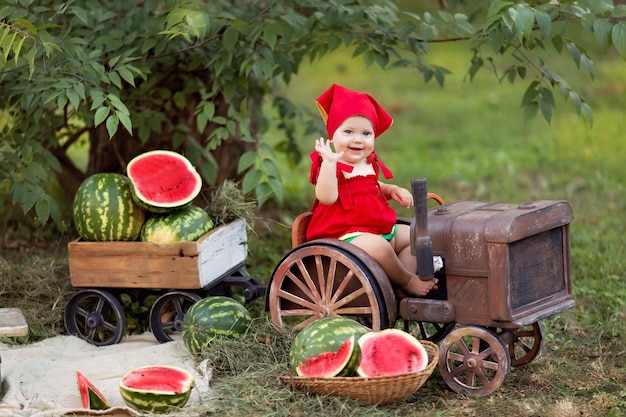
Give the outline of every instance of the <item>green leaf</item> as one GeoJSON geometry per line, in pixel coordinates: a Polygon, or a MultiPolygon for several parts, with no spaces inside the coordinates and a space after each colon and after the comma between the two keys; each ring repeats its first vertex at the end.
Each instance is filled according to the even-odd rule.
{"type": "Polygon", "coordinates": [[[69,89],[65,91],[66,96],[70,102],[73,108],[77,111],[79,107],[80,103],[80,99],[77,93],[74,89],[69,89]]]}
{"type": "Polygon", "coordinates": [[[596,38],[601,47],[605,50],[609,48],[611,43],[611,32],[613,27],[612,23],[605,19],[596,19],[593,24],[593,31],[596,38]]]}
{"type": "Polygon", "coordinates": [[[515,32],[520,40],[527,38],[531,35],[533,28],[535,17],[534,13],[527,7],[519,4],[514,7],[509,9],[509,14],[514,24],[515,32]]]}
{"type": "Polygon", "coordinates": [[[550,38],[552,31],[552,22],[550,16],[545,12],[538,10],[534,9],[535,19],[537,23],[544,38],[550,38]]]}
{"type": "Polygon", "coordinates": [[[483,67],[484,62],[482,58],[478,56],[474,56],[472,59],[472,65],[469,70],[468,72],[470,77],[470,81],[473,81],[475,76],[479,69],[483,67]]]}
{"type": "Polygon", "coordinates": [[[80,98],[82,100],[86,100],[85,87],[83,83],[75,83],[73,87],[76,92],[80,98]]]}
{"type": "Polygon", "coordinates": [[[277,34],[275,29],[270,26],[264,29],[262,38],[272,50],[275,49],[277,40],[277,34]]]}
{"type": "Polygon", "coordinates": [[[191,11],[187,9],[174,9],[167,15],[166,29],[170,29],[175,26],[183,22],[183,21],[191,11]]]}
{"type": "Polygon", "coordinates": [[[132,135],[133,134],[132,129],[132,123],[130,118],[129,115],[120,111],[116,111],[116,114],[119,119],[119,120],[127,131],[132,135]]]}
{"type": "Polygon", "coordinates": [[[39,224],[43,224],[47,222],[50,216],[50,204],[49,200],[44,198],[36,202],[35,209],[39,224]]]}
{"type": "Polygon", "coordinates": [[[86,25],[89,26],[89,21],[86,13],[84,9],[80,7],[76,6],[74,6],[70,8],[72,12],[76,16],[86,25]]]}
{"type": "Polygon", "coordinates": [[[222,44],[224,48],[227,52],[232,52],[234,49],[234,47],[237,42],[239,38],[239,34],[238,30],[231,26],[226,29],[223,35],[223,40],[222,44]]]}
{"type": "Polygon", "coordinates": [[[551,122],[552,112],[553,108],[555,107],[555,103],[553,95],[551,90],[546,88],[540,88],[540,96],[538,102],[541,113],[545,120],[549,123],[551,122]]]}
{"type": "Polygon", "coordinates": [[[626,5],[622,4],[618,4],[620,5],[615,5],[611,12],[611,17],[617,18],[626,17],[626,5]]]}
{"type": "Polygon", "coordinates": [[[242,182],[242,193],[247,194],[254,190],[261,181],[263,175],[260,171],[255,168],[251,168],[245,175],[242,182]]]}
{"type": "Polygon", "coordinates": [[[255,152],[244,152],[246,153],[242,154],[239,160],[238,164],[238,168],[237,172],[238,174],[242,172],[251,166],[254,165],[257,159],[257,153],[255,152]]]}
{"type": "Polygon", "coordinates": [[[593,124],[593,115],[591,107],[585,102],[583,102],[581,106],[581,115],[589,124],[591,127],[593,124]]]}
{"type": "Polygon", "coordinates": [[[108,93],[110,94],[107,94],[107,97],[115,109],[116,109],[123,112],[128,115],[130,114],[129,110],[128,109],[124,103],[120,100],[118,96],[112,93],[108,93]]]}
{"type": "Polygon", "coordinates": [[[276,164],[273,160],[268,158],[264,158],[262,161],[263,170],[264,170],[266,174],[270,177],[279,178],[281,177],[280,170],[276,164]]]}
{"type": "Polygon", "coordinates": [[[25,189],[20,195],[18,200],[21,208],[24,213],[28,212],[36,203],[38,194],[32,189],[25,189]]]}
{"type": "Polygon", "coordinates": [[[583,67],[587,71],[591,78],[592,79],[594,79],[595,74],[594,65],[593,61],[585,54],[581,54],[581,63],[583,67]]]}
{"type": "Polygon", "coordinates": [[[534,80],[536,81],[531,82],[524,94],[522,101],[522,107],[531,105],[531,104],[536,102],[537,97],[539,93],[538,89],[539,87],[539,81],[534,80]]]}
{"type": "Polygon", "coordinates": [[[109,80],[117,87],[120,89],[122,88],[121,78],[117,72],[109,72],[108,75],[109,80]]]}
{"type": "Polygon", "coordinates": [[[622,58],[626,58],[626,22],[622,21],[614,26],[612,29],[611,35],[613,44],[618,52],[622,58]]]}
{"type": "Polygon", "coordinates": [[[134,75],[133,74],[127,67],[124,66],[119,68],[118,67],[117,71],[122,78],[129,84],[135,87],[134,75]]]}
{"type": "Polygon", "coordinates": [[[576,65],[578,67],[580,66],[581,56],[582,55],[580,50],[578,49],[577,45],[572,42],[567,42],[566,46],[576,65]]]}
{"type": "Polygon", "coordinates": [[[113,137],[117,131],[119,126],[119,120],[117,115],[115,114],[111,114],[106,120],[106,128],[110,138],[114,138],[113,137]]]}
{"type": "Polygon", "coordinates": [[[108,116],[110,112],[110,108],[106,106],[102,106],[97,109],[94,116],[94,126],[97,126],[96,127],[102,123],[108,116]]]}
{"type": "Polygon", "coordinates": [[[559,35],[552,37],[552,44],[555,49],[559,54],[562,52],[563,46],[563,38],[559,35]]]}
{"type": "Polygon", "coordinates": [[[488,18],[495,18],[499,16],[501,11],[505,8],[507,8],[513,5],[514,3],[510,1],[507,1],[497,0],[490,3],[487,15],[488,18]]]}

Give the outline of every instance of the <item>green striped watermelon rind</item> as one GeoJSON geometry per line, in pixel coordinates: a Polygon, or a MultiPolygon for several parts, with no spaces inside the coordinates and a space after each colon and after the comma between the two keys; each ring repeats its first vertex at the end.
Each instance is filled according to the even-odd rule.
{"type": "Polygon", "coordinates": [[[203,209],[194,205],[189,205],[175,211],[162,214],[153,214],[146,220],[141,231],[140,236],[140,241],[160,244],[171,244],[179,242],[186,242],[195,241],[214,228],[214,223],[207,212],[203,209]]]}
{"type": "Polygon", "coordinates": [[[141,208],[152,213],[166,213],[183,207],[191,203],[200,193],[202,186],[202,178],[193,165],[186,157],[176,152],[167,150],[153,150],[137,155],[127,165],[127,173],[132,185],[132,197],[141,208]],[[140,178],[143,173],[135,172],[135,167],[139,167],[153,156],[157,158],[167,158],[171,160],[172,164],[163,163],[163,161],[158,161],[146,170],[150,178],[140,178]],[[176,200],[172,194],[184,189],[188,192],[176,200]],[[175,177],[174,173],[179,175],[177,184],[170,181],[175,177]],[[156,201],[160,198],[165,198],[166,194],[171,196],[167,201],[156,201]],[[190,191],[185,186],[191,182],[195,184],[190,191]],[[173,172],[169,170],[174,164],[179,172],[173,172]],[[152,199],[146,194],[152,194],[152,199]]]}
{"type": "Polygon", "coordinates": [[[305,362],[307,358],[315,357],[325,352],[336,352],[346,340],[350,336],[354,335],[357,342],[360,337],[369,332],[369,329],[352,319],[340,316],[331,316],[318,319],[309,324],[300,331],[295,337],[290,350],[290,364],[293,371],[297,373],[297,368],[305,362]]]}
{"type": "Polygon", "coordinates": [[[182,327],[182,339],[187,349],[194,355],[199,356],[212,339],[216,337],[241,338],[245,336],[252,321],[249,311],[239,302],[232,298],[224,296],[209,296],[193,304],[185,314],[182,327]]]}
{"type": "Polygon", "coordinates": [[[74,199],[72,208],[75,227],[82,239],[88,241],[133,241],[138,239],[146,217],[145,212],[133,201],[130,180],[125,175],[114,173],[98,173],[90,176],[81,183],[74,199]]]}
{"type": "Polygon", "coordinates": [[[183,368],[174,366],[154,365],[134,369],[125,374],[120,381],[119,387],[122,398],[129,407],[141,412],[158,413],[163,413],[170,412],[185,405],[189,400],[194,383],[194,378],[192,374],[183,368]],[[146,371],[157,370],[161,369],[164,373],[161,379],[166,382],[174,382],[174,377],[184,375],[185,379],[175,381],[179,384],[176,389],[143,389],[133,388],[125,385],[128,378],[146,371]]]}

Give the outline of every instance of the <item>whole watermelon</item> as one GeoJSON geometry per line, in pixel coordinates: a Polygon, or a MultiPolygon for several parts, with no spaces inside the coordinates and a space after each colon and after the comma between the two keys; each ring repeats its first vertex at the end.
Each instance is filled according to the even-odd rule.
{"type": "Polygon", "coordinates": [[[187,311],[183,319],[182,336],[185,345],[190,352],[195,355],[199,355],[212,338],[218,336],[234,338],[240,338],[244,336],[248,330],[252,320],[250,313],[243,305],[236,300],[232,298],[224,296],[209,296],[193,304],[187,311]]]}
{"type": "Polygon", "coordinates": [[[357,340],[363,335],[368,333],[369,329],[352,319],[340,316],[331,316],[318,319],[309,324],[300,331],[296,336],[292,344],[290,351],[290,361],[292,370],[296,373],[299,366],[305,363],[307,358],[312,358],[326,352],[337,352],[342,345],[350,336],[354,336],[357,340]]]}
{"type": "Polygon", "coordinates": [[[206,211],[198,206],[193,205],[189,205],[173,212],[162,214],[153,214],[146,221],[142,229],[140,236],[140,241],[162,244],[170,244],[178,242],[194,241],[198,239],[206,233],[213,229],[214,223],[206,211]]]}
{"type": "Polygon", "coordinates": [[[73,216],[76,229],[81,238],[87,241],[130,241],[137,240],[145,220],[146,214],[133,200],[130,181],[126,176],[115,173],[99,173],[90,176],[80,185],[73,202],[73,216]]]}

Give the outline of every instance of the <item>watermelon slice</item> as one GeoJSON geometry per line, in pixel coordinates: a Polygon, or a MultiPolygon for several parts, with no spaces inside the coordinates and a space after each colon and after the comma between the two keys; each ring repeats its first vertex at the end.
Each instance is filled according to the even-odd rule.
{"type": "Polygon", "coordinates": [[[361,357],[359,346],[354,335],[352,335],[342,344],[337,352],[324,352],[313,358],[306,358],[304,363],[296,368],[298,376],[329,378],[339,376],[354,376],[361,357]]]}
{"type": "Polygon", "coordinates": [[[391,376],[422,371],[427,367],[429,359],[427,352],[419,340],[410,334],[399,329],[386,329],[379,331],[371,332],[362,336],[358,341],[361,351],[361,360],[357,372],[360,377],[391,376]]]}
{"type": "Polygon", "coordinates": [[[196,169],[187,158],[176,152],[164,150],[156,150],[143,153],[133,158],[127,165],[127,175],[133,186],[133,197],[138,205],[148,211],[158,213],[168,212],[187,205],[199,195],[202,185],[202,180],[196,169]]]}
{"type": "Polygon", "coordinates": [[[78,369],[76,372],[81,399],[83,408],[94,410],[104,410],[110,408],[111,406],[101,393],[78,369]]]}
{"type": "Polygon", "coordinates": [[[163,413],[168,412],[185,405],[189,399],[194,382],[193,375],[186,370],[178,367],[157,365],[137,368],[130,371],[122,377],[119,387],[122,398],[128,406],[140,412],[163,413]]]}

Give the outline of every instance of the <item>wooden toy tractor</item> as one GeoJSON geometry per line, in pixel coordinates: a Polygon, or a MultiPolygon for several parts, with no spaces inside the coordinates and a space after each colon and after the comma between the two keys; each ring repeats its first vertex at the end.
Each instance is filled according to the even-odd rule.
{"type": "Polygon", "coordinates": [[[415,204],[415,218],[398,220],[411,223],[413,251],[418,260],[418,273],[422,279],[439,278],[439,290],[425,298],[398,298],[390,281],[377,263],[363,251],[351,244],[335,239],[305,240],[304,236],[311,213],[301,214],[294,223],[292,233],[292,249],[277,264],[268,282],[265,303],[274,324],[279,327],[292,326],[298,329],[319,318],[334,315],[351,316],[375,330],[402,325],[419,338],[439,342],[439,371],[451,390],[474,396],[488,395],[500,387],[513,366],[526,365],[539,354],[543,338],[542,319],[572,308],[576,304],[571,296],[570,243],[569,226],[574,216],[567,201],[543,200],[519,204],[495,202],[461,201],[445,205],[438,195],[426,192],[426,180],[419,178],[412,181],[415,204]],[[433,256],[441,256],[444,266],[438,273],[434,273],[433,256]],[[427,199],[435,199],[440,205],[428,209],[427,199]]]}

